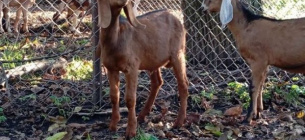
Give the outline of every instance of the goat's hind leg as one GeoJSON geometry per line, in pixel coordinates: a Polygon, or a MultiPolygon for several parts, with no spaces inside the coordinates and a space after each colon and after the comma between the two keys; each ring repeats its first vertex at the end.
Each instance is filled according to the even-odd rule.
{"type": "Polygon", "coordinates": [[[159,67],[156,71],[151,72],[150,78],[151,80],[151,91],[148,99],[147,100],[145,105],[141,112],[139,113],[138,118],[137,117],[139,123],[145,121],[145,117],[149,114],[152,108],[152,106],[154,103],[156,97],[158,93],[161,86],[162,86],[163,82],[160,69],[159,67]]]}
{"type": "Polygon", "coordinates": [[[263,77],[261,81],[261,85],[259,89],[259,93],[257,101],[257,114],[255,119],[260,119],[261,117],[261,113],[263,110],[263,88],[266,77],[268,70],[268,66],[263,73],[262,77],[263,75],[263,77]]]}
{"type": "Polygon", "coordinates": [[[185,61],[185,57],[183,52],[181,52],[171,60],[171,64],[173,65],[174,72],[177,80],[178,86],[179,96],[180,102],[180,106],[177,119],[176,120],[174,124],[174,127],[181,127],[184,123],[185,118],[186,118],[187,100],[189,94],[188,93],[188,80],[186,74],[186,68],[185,61]]]}
{"type": "Polygon", "coordinates": [[[119,87],[120,82],[119,81],[119,71],[108,71],[108,76],[110,87],[110,95],[112,106],[112,112],[111,121],[109,127],[110,130],[112,131],[116,131],[117,129],[117,123],[118,123],[120,119],[119,104],[119,100],[120,96],[119,87]]]}
{"type": "Polygon", "coordinates": [[[19,33],[19,28],[18,30],[19,24],[19,23],[22,11],[23,7],[21,6],[20,8],[19,6],[16,12],[16,17],[14,23],[14,31],[15,33],[19,33]]]}
{"type": "Polygon", "coordinates": [[[249,108],[248,109],[247,118],[242,122],[245,123],[249,123],[251,122],[253,118],[258,118],[260,115],[258,111],[262,111],[263,107],[262,98],[262,89],[264,81],[266,77],[267,71],[268,66],[262,63],[255,62],[257,63],[253,64],[250,64],[250,65],[252,72],[252,83],[249,88],[249,94],[251,99],[249,108]]]}
{"type": "Polygon", "coordinates": [[[26,7],[22,7],[23,19],[23,23],[22,30],[21,28],[22,33],[28,33],[29,32],[28,25],[28,12],[30,12],[26,10],[30,9],[28,7],[29,4],[27,4],[26,7]]]}
{"type": "Polygon", "coordinates": [[[3,15],[4,2],[1,0],[0,3],[0,33],[4,33],[3,25],[2,21],[3,17],[4,13],[3,15]]]}

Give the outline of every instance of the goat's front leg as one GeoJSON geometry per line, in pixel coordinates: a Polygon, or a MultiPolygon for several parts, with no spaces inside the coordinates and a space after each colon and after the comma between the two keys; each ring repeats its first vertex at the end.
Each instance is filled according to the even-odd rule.
{"type": "Polygon", "coordinates": [[[250,84],[249,89],[249,94],[251,99],[249,108],[248,109],[247,117],[244,121],[244,123],[250,123],[254,117],[257,118],[260,116],[259,112],[257,112],[257,110],[261,111],[263,110],[262,93],[262,89],[264,81],[266,77],[268,65],[263,63],[255,62],[254,63],[250,63],[250,67],[252,71],[252,84],[250,84]]]}
{"type": "Polygon", "coordinates": [[[117,131],[117,123],[118,123],[120,119],[119,104],[119,100],[120,95],[119,88],[120,81],[119,80],[119,71],[108,71],[108,76],[110,87],[110,97],[112,105],[112,113],[111,120],[109,128],[112,131],[117,131]]]}
{"type": "Polygon", "coordinates": [[[126,73],[125,72],[126,80],[126,90],[125,97],[126,105],[128,109],[128,122],[126,132],[126,139],[129,139],[135,136],[136,134],[137,123],[136,116],[135,108],[136,102],[136,92],[138,80],[138,70],[136,69],[132,70],[131,70],[126,73]]]}
{"type": "Polygon", "coordinates": [[[177,80],[178,86],[179,96],[180,102],[180,106],[178,114],[178,116],[175,122],[174,127],[181,127],[184,123],[185,118],[186,118],[187,100],[189,94],[188,91],[188,80],[186,75],[186,71],[185,58],[184,54],[182,52],[176,56],[178,57],[176,58],[172,58],[174,59],[170,62],[174,64],[173,65],[174,72],[177,80]]]}
{"type": "Polygon", "coordinates": [[[54,22],[58,22],[57,21],[60,16],[60,15],[64,10],[66,6],[66,4],[63,0],[59,5],[59,6],[56,12],[53,16],[53,18],[52,18],[54,22]]]}
{"type": "Polygon", "coordinates": [[[151,82],[151,90],[148,100],[147,100],[145,105],[144,107],[138,116],[138,118],[137,118],[139,122],[144,122],[145,120],[146,114],[147,116],[150,112],[152,108],[152,106],[154,103],[156,97],[158,93],[161,86],[162,86],[163,82],[160,70],[160,68],[158,69],[157,70],[152,72],[150,76],[151,82]]]}
{"type": "Polygon", "coordinates": [[[10,28],[10,24],[9,11],[9,7],[4,7],[3,10],[5,21],[5,28],[7,31],[7,32],[11,33],[12,32],[10,28]]]}
{"type": "Polygon", "coordinates": [[[28,27],[28,10],[27,12],[28,8],[29,7],[23,7],[22,9],[23,17],[23,22],[24,20],[23,24],[21,32],[22,31],[24,33],[28,33],[29,32],[28,27]]]}
{"type": "Polygon", "coordinates": [[[73,11],[73,10],[69,8],[68,11],[68,13],[67,18],[68,16],[69,29],[76,34],[80,35],[81,33],[77,28],[79,23],[78,16],[80,13],[80,11],[78,10],[73,11]]]}
{"type": "Polygon", "coordinates": [[[22,7],[18,7],[18,8],[16,12],[16,16],[14,24],[14,32],[17,33],[19,32],[18,28],[21,15],[23,7],[22,9],[22,7]]]}
{"type": "Polygon", "coordinates": [[[2,24],[3,26],[2,22],[3,16],[3,11],[4,5],[3,1],[0,1],[0,33],[3,33],[4,31],[2,24]]]}

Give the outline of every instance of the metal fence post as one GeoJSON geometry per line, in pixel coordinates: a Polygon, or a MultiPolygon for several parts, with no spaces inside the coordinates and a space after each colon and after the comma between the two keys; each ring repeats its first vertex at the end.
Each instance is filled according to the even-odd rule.
{"type": "Polygon", "coordinates": [[[94,80],[93,87],[94,91],[93,96],[93,102],[97,105],[101,98],[100,93],[101,95],[101,72],[100,49],[98,48],[99,34],[99,29],[97,25],[98,23],[98,13],[97,0],[92,0],[92,41],[92,46],[96,49],[93,49],[93,60],[94,58],[93,64],[94,68],[93,73],[94,80]]]}

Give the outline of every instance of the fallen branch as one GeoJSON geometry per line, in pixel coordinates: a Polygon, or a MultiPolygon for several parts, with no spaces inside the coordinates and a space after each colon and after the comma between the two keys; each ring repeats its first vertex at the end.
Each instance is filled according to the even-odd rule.
{"type": "Polygon", "coordinates": [[[59,58],[58,60],[44,60],[30,63],[16,67],[13,69],[7,70],[5,71],[6,75],[7,78],[11,80],[12,79],[14,79],[28,73],[33,72],[40,70],[47,71],[45,70],[57,68],[66,67],[68,62],[63,58],[59,58]]]}
{"type": "MultiPolygon", "coordinates": [[[[87,113],[81,113],[83,112],[76,113],[77,115],[84,116],[90,116],[94,114],[95,115],[111,115],[112,113],[112,109],[108,109],[101,111],[97,112],[87,113]]],[[[127,113],[128,111],[129,110],[125,107],[120,107],[119,110],[120,113],[127,113]]]]}

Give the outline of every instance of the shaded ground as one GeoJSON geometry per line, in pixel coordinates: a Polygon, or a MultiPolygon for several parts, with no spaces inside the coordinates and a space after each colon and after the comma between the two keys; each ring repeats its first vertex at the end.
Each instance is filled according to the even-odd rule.
{"type": "MultiPolygon", "coordinates": [[[[213,94],[206,94],[198,93],[199,88],[195,89],[191,87],[189,90],[191,94],[188,100],[188,115],[184,127],[177,129],[173,129],[172,125],[177,115],[179,104],[179,100],[174,92],[166,92],[172,89],[164,85],[157,99],[152,112],[148,117],[146,123],[139,125],[140,131],[147,133],[148,137],[152,135],[159,139],[305,139],[304,104],[305,95],[300,95],[299,100],[301,104],[287,104],[284,97],[271,90],[271,98],[264,98],[265,108],[262,114],[263,118],[253,122],[249,125],[241,124],[246,112],[241,110],[241,106],[246,104],[237,91],[228,86],[219,91],[219,88],[214,90],[213,94]],[[234,116],[226,116],[231,113],[234,116]]],[[[72,82],[61,80],[55,82],[41,82],[36,86],[28,86],[17,84],[13,87],[19,87],[23,90],[14,88],[9,90],[15,100],[10,101],[5,93],[6,88],[1,90],[1,107],[4,108],[4,115],[8,119],[0,124],[0,136],[4,136],[13,139],[43,139],[59,132],[67,132],[65,139],[123,139],[127,120],[127,113],[122,94],[120,106],[122,118],[118,125],[119,129],[117,133],[110,133],[108,130],[108,124],[110,121],[111,110],[107,88],[104,91],[103,101],[100,103],[102,107],[95,106],[92,102],[92,84],[85,82],[72,82]]],[[[137,106],[137,114],[143,106],[148,95],[145,90],[148,86],[141,86],[141,83],[138,89],[137,106]]],[[[148,77],[146,73],[141,73],[140,80],[146,81],[148,77]]],[[[170,75],[166,70],[162,75],[170,75]]],[[[211,91],[210,89],[204,89],[207,93],[211,91]]],[[[107,87],[107,81],[103,84],[107,87]]]]}

